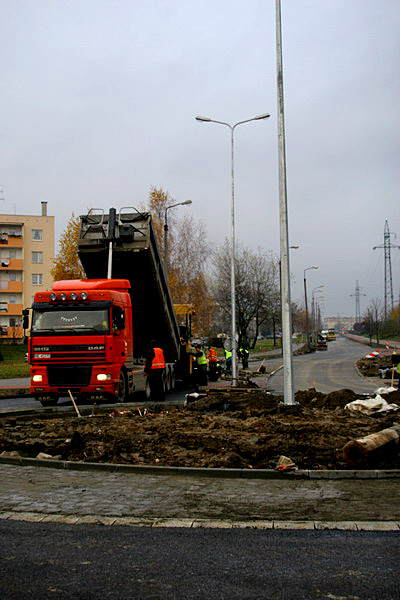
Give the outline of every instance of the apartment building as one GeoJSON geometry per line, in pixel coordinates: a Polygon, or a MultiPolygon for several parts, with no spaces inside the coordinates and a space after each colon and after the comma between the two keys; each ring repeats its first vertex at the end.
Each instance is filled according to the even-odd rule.
{"type": "Polygon", "coordinates": [[[337,330],[346,329],[352,329],[355,322],[355,317],[343,317],[337,316],[335,317],[325,317],[323,320],[325,329],[334,328],[337,330]]]}
{"type": "Polygon", "coordinates": [[[8,214],[0,214],[0,338],[23,338],[22,321],[22,310],[31,306],[35,292],[51,288],[52,281],[50,271],[52,267],[54,256],[54,216],[47,216],[47,202],[41,202],[41,214],[37,216],[8,214]]]}

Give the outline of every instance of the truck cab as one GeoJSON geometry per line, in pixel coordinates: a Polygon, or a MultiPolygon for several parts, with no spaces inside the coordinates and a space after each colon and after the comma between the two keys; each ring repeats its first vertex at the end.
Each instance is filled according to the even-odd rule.
{"type": "Polygon", "coordinates": [[[124,401],[129,393],[133,391],[133,361],[131,307],[129,291],[130,283],[126,280],[100,279],[98,280],[76,280],[55,282],[51,291],[37,293],[34,298],[28,352],[28,360],[31,365],[31,394],[45,406],[56,404],[60,396],[66,396],[69,390],[74,394],[92,398],[105,397],[118,401],[124,401]]]}

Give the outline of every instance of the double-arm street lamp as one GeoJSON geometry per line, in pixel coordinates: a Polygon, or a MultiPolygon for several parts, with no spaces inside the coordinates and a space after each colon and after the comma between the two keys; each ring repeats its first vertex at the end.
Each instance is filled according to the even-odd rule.
{"type": "Polygon", "coordinates": [[[220,124],[228,127],[231,132],[231,300],[232,324],[231,328],[232,358],[232,385],[235,386],[237,373],[236,364],[237,351],[236,346],[236,309],[235,286],[235,225],[234,202],[234,131],[239,125],[253,121],[266,119],[271,116],[268,114],[264,114],[238,122],[233,125],[228,123],[201,116],[196,117],[196,121],[220,124]]]}
{"type": "Polygon", "coordinates": [[[320,267],[316,266],[311,266],[313,267],[305,268],[304,271],[304,287],[305,303],[306,325],[306,329],[307,345],[309,349],[310,347],[310,342],[309,323],[309,317],[308,313],[307,296],[306,275],[306,271],[309,270],[313,269],[317,269],[320,267]]]}
{"type": "Polygon", "coordinates": [[[167,278],[168,272],[168,228],[167,211],[175,207],[183,205],[188,205],[192,204],[192,200],[187,200],[182,202],[171,205],[166,207],[164,213],[164,269],[167,278]]]}

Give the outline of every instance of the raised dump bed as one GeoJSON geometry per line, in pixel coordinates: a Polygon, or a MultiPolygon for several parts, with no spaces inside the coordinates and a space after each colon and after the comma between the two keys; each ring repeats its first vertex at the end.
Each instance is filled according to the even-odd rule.
{"type": "Polygon", "coordinates": [[[80,228],[78,244],[79,256],[87,277],[91,279],[105,278],[128,279],[131,286],[130,292],[132,304],[133,344],[134,358],[146,357],[151,339],[156,339],[163,348],[166,361],[171,363],[178,358],[180,346],[179,330],[164,271],[163,265],[151,220],[151,215],[146,212],[142,213],[129,206],[118,212],[113,209],[106,215],[103,210],[93,209],[86,215],[80,217],[80,228]],[[108,260],[112,251],[112,261],[108,260]]]}

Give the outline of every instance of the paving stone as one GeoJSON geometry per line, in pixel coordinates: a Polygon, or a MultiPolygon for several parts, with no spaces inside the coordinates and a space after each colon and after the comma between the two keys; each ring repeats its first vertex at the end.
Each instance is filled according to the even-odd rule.
{"type": "Polygon", "coordinates": [[[396,522],[392,521],[382,522],[376,521],[374,522],[356,522],[355,524],[358,530],[363,531],[400,531],[400,524],[396,522]]]}
{"type": "Polygon", "coordinates": [[[121,525],[129,526],[146,527],[144,526],[151,527],[153,526],[154,521],[150,519],[143,519],[135,517],[117,517],[114,521],[113,525],[116,526],[123,526],[121,525]]]}
{"type": "Polygon", "coordinates": [[[10,512],[6,512],[2,511],[4,512],[0,512],[0,519],[4,519],[4,520],[8,519],[14,515],[16,513],[9,511],[10,512]]]}
{"type": "Polygon", "coordinates": [[[138,473],[87,472],[0,464],[0,518],[9,518],[14,513],[29,513],[49,515],[75,515],[96,522],[101,518],[108,524],[119,518],[137,519],[143,522],[181,521],[190,520],[194,527],[203,527],[205,522],[220,526],[223,521],[228,528],[237,523],[242,527],[260,526],[260,522],[306,522],[335,523],[346,521],[352,529],[356,529],[355,522],[400,522],[400,504],[392,499],[400,496],[400,479],[302,479],[275,479],[215,478],[175,475],[160,476],[138,473]]]}
{"type": "Polygon", "coordinates": [[[44,516],[42,522],[53,522],[69,524],[75,524],[79,521],[79,516],[77,515],[61,515],[53,514],[55,515],[50,515],[44,516]]]}
{"type": "Polygon", "coordinates": [[[331,522],[328,521],[324,522],[315,522],[315,528],[319,530],[333,529],[334,530],[352,530],[356,531],[357,529],[356,523],[351,521],[335,521],[337,522],[331,521],[331,522]]]}
{"type": "Polygon", "coordinates": [[[232,522],[227,521],[223,520],[219,520],[215,519],[216,520],[194,520],[193,523],[193,528],[232,528],[232,522]]]}
{"type": "Polygon", "coordinates": [[[273,521],[273,529],[287,529],[306,530],[315,529],[313,521],[273,521]]]}
{"type": "Polygon", "coordinates": [[[157,528],[158,527],[168,527],[187,528],[191,528],[193,525],[194,521],[191,519],[162,519],[160,520],[158,519],[153,522],[153,527],[157,528]]]}
{"type": "Polygon", "coordinates": [[[102,516],[93,516],[87,515],[85,516],[80,516],[78,519],[77,524],[94,524],[109,525],[113,525],[116,520],[115,518],[102,516]]]}
{"type": "Polygon", "coordinates": [[[33,522],[42,522],[45,517],[45,515],[36,513],[26,512],[15,512],[8,518],[11,520],[17,520],[33,522]]]}
{"type": "Polygon", "coordinates": [[[266,529],[273,529],[273,521],[261,521],[254,520],[250,521],[236,521],[232,523],[232,527],[235,528],[243,528],[266,529]]]}

